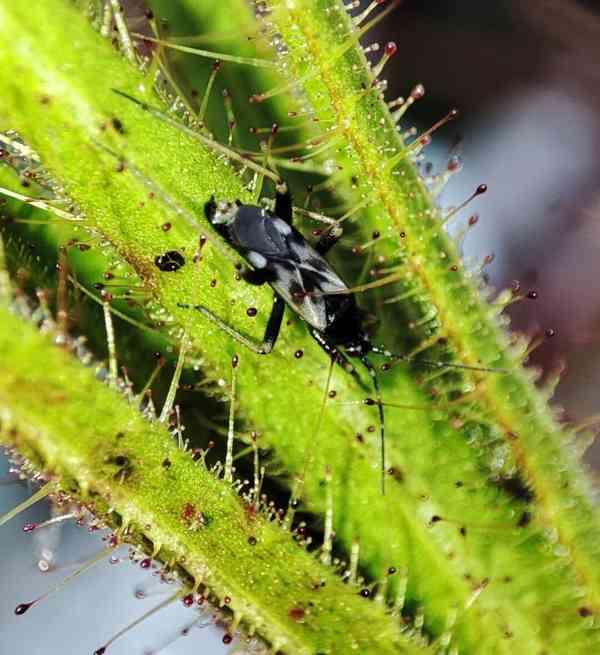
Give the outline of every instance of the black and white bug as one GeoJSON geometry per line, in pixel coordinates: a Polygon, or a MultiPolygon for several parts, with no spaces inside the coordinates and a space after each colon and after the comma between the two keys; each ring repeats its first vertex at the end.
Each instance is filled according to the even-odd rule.
{"type": "MultiPolygon", "coordinates": [[[[357,306],[356,297],[324,257],[341,236],[341,228],[335,226],[326,231],[315,245],[311,246],[301,233],[293,227],[292,199],[287,186],[272,173],[203,135],[181,124],[161,111],[121,91],[113,89],[115,93],[133,102],[159,119],[172,125],[210,148],[241,162],[273,180],[277,180],[274,211],[239,202],[216,202],[213,196],[205,205],[205,215],[215,229],[253,267],[243,271],[242,276],[249,283],[255,285],[269,284],[275,292],[273,304],[262,343],[257,343],[236,330],[203,305],[179,303],[179,307],[197,310],[236,340],[258,354],[265,355],[272,351],[279,334],[286,304],[308,324],[312,336],[334,361],[361,381],[349,358],[358,358],[366,368],[373,382],[376,400],[366,399],[366,404],[378,406],[381,442],[381,485],[384,492],[385,469],[385,422],[380,386],[375,367],[367,356],[373,352],[389,359],[409,361],[410,357],[393,353],[372,343],[365,328],[365,313],[357,306]]],[[[502,369],[430,361],[419,358],[419,363],[437,368],[451,368],[488,372],[507,372],[502,369]]],[[[171,262],[173,253],[169,251],[166,270],[176,271],[184,262],[171,262]]],[[[163,264],[162,258],[157,258],[156,265],[163,264]]]]}
{"type": "MultiPolygon", "coordinates": [[[[366,368],[373,382],[376,400],[366,399],[365,403],[378,405],[380,425],[382,488],[383,493],[386,467],[385,444],[385,421],[380,386],[375,367],[368,357],[371,352],[395,359],[408,359],[373,345],[364,327],[365,312],[358,307],[355,296],[343,280],[324,257],[341,236],[341,228],[334,228],[325,232],[313,247],[292,224],[293,215],[291,195],[283,183],[277,189],[274,211],[239,202],[217,202],[213,197],[205,204],[205,215],[215,229],[252,267],[244,270],[241,276],[249,283],[255,285],[269,284],[275,292],[273,304],[262,343],[256,343],[227,324],[203,305],[178,304],[183,308],[192,308],[200,312],[237,340],[258,354],[265,355],[272,351],[278,338],[286,304],[307,323],[312,336],[332,360],[359,379],[349,358],[358,358],[366,368]]],[[[426,365],[484,371],[498,370],[463,365],[423,361],[426,365]]]]}
{"type": "Polygon", "coordinates": [[[213,199],[205,205],[205,214],[215,229],[254,267],[243,272],[244,280],[255,285],[269,284],[275,292],[274,305],[263,343],[256,351],[265,355],[272,350],[279,332],[285,303],[308,324],[312,335],[336,362],[351,368],[339,347],[352,356],[365,356],[372,348],[368,337],[362,328],[364,314],[358,307],[353,295],[347,292],[349,288],[324,257],[340,236],[341,231],[328,231],[314,247],[292,226],[292,206],[290,194],[286,191],[278,191],[274,213],[256,206],[222,202],[217,204],[213,199]]]}
{"type": "Polygon", "coordinates": [[[213,197],[205,206],[205,215],[216,230],[253,267],[243,271],[242,276],[249,283],[255,285],[269,284],[275,291],[273,305],[262,343],[257,344],[226,324],[203,305],[178,305],[200,311],[236,339],[255,352],[265,355],[271,352],[278,337],[286,304],[308,324],[311,334],[333,361],[355,375],[355,370],[347,357],[358,357],[368,370],[374,384],[379,412],[381,436],[381,467],[385,472],[385,423],[379,383],[374,367],[367,357],[368,353],[375,350],[364,327],[364,313],[358,306],[354,295],[348,291],[347,285],[324,257],[341,235],[341,228],[326,231],[316,245],[312,246],[292,224],[293,217],[291,196],[285,185],[281,184],[277,189],[274,211],[238,202],[216,202],[213,197]]]}

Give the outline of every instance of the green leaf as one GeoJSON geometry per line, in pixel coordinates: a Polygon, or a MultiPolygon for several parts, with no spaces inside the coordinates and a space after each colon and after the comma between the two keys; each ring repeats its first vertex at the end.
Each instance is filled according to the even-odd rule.
{"type": "MultiPolygon", "coordinates": [[[[270,292],[237,282],[226,248],[203,221],[201,208],[210,196],[248,201],[253,197],[233,168],[194,139],[111,92],[112,86],[157,107],[149,79],[130,67],[64,1],[52,0],[28,8],[0,3],[0,29],[6,47],[0,51],[0,117],[4,128],[15,128],[38,151],[44,164],[85,214],[85,227],[136,271],[154,317],[164,322],[177,338],[185,328],[210,380],[228,379],[231,355],[240,355],[236,418],[260,433],[259,445],[269,448],[291,485],[303,478],[303,507],[332,519],[338,548],[348,553],[360,546],[360,567],[374,579],[382,580],[391,565],[404,573],[390,578],[385,594],[411,617],[452,651],[506,653],[589,653],[599,644],[595,613],[600,609],[597,561],[600,527],[589,484],[568,441],[522,363],[525,348],[511,342],[498,316],[502,306],[490,306],[480,296],[478,278],[465,272],[430,193],[422,183],[357,46],[357,33],[341,4],[330,0],[273,3],[270,27],[282,37],[287,53],[280,66],[290,92],[302,91],[330,139],[322,156],[342,166],[329,182],[348,209],[360,207],[351,236],[361,245],[378,232],[377,257],[363,260],[345,249],[335,262],[350,280],[360,280],[357,267],[386,266],[396,271],[399,301],[384,307],[378,339],[397,349],[426,348],[428,360],[451,359],[456,365],[498,367],[507,374],[400,365],[381,375],[387,408],[388,468],[386,496],[380,493],[377,408],[359,402],[372,393],[368,375],[361,373],[367,392],[336,366],[320,420],[329,363],[293,314],[273,354],[265,358],[247,352],[197,313],[181,309],[177,304],[202,302],[227,322],[260,340],[270,303],[270,292]],[[185,254],[186,265],[175,273],[161,273],[154,265],[154,257],[173,249],[185,254]],[[211,238],[197,264],[198,230],[211,238]],[[122,169],[99,143],[126,157],[128,164],[122,169]],[[256,319],[245,314],[249,306],[259,309],[256,319]]],[[[265,110],[265,117],[278,115],[278,108],[265,110]]],[[[390,300],[386,289],[374,298],[390,300]]]]}
{"type": "Polygon", "coordinates": [[[363,601],[355,584],[344,584],[331,567],[324,566],[295,542],[290,533],[242,499],[233,487],[177,446],[164,426],[157,422],[149,423],[124,397],[98,380],[92,369],[75,360],[70,353],[52,346],[50,338],[0,305],[0,356],[3,364],[0,379],[0,440],[18,449],[36,469],[41,469],[65,493],[87,506],[116,529],[119,540],[132,543],[165,562],[188,585],[232,613],[227,629],[233,632],[241,621],[248,633],[258,633],[275,649],[286,653],[347,652],[416,654],[429,652],[402,635],[399,622],[385,611],[381,603],[363,601]]]}

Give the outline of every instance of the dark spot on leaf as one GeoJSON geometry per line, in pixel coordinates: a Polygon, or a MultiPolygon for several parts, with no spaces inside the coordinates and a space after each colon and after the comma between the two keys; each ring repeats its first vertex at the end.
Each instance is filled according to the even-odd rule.
{"type": "MultiPolygon", "coordinates": [[[[400,469],[396,467],[390,467],[387,471],[390,476],[399,482],[403,482],[404,480],[404,475],[401,469],[400,469]]],[[[359,436],[358,434],[357,437],[359,436]]]]}
{"type": "Polygon", "coordinates": [[[112,127],[120,134],[124,134],[125,130],[123,124],[121,120],[115,117],[111,120],[112,127]]]}
{"type": "Polygon", "coordinates": [[[518,473],[510,477],[505,477],[499,478],[496,482],[499,487],[515,499],[525,503],[529,503],[533,501],[535,497],[534,492],[528,487],[526,483],[518,473]]]}

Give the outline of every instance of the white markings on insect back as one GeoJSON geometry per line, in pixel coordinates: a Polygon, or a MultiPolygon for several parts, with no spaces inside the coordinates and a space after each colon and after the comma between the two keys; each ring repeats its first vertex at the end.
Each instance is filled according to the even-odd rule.
{"type": "Polygon", "coordinates": [[[271,284],[285,301],[312,326],[323,333],[328,327],[326,304],[323,294],[338,292],[347,288],[345,283],[330,266],[326,260],[320,255],[305,241],[295,237],[291,228],[284,223],[289,232],[285,241],[291,256],[286,262],[271,263],[277,274],[277,280],[271,284]],[[311,295],[316,291],[317,295],[311,295]]]}
{"type": "MultiPolygon", "coordinates": [[[[292,237],[286,240],[291,253],[295,254],[296,265],[300,275],[304,278],[309,277],[316,291],[323,293],[328,293],[339,292],[347,288],[346,284],[332,268],[328,262],[313,248],[305,241],[292,237]]],[[[303,291],[311,291],[311,289],[306,289],[306,284],[302,284],[303,291]]]]}
{"type": "Polygon", "coordinates": [[[264,256],[259,253],[255,251],[249,251],[246,255],[247,260],[257,269],[261,269],[265,268],[267,264],[267,260],[264,256]]]}
{"type": "Polygon", "coordinates": [[[272,223],[279,233],[285,236],[289,236],[292,231],[291,227],[283,220],[279,218],[275,217],[270,219],[272,223]]]}
{"type": "MultiPolygon", "coordinates": [[[[324,295],[331,293],[338,293],[346,289],[346,285],[329,264],[307,241],[286,222],[268,211],[257,207],[241,205],[237,207],[235,217],[230,226],[229,236],[232,243],[241,251],[248,262],[256,269],[268,269],[274,273],[273,280],[268,282],[284,301],[311,326],[323,333],[328,327],[327,304],[324,295]]],[[[216,214],[230,208],[231,204],[219,203],[216,214]]]]}
{"type": "Polygon", "coordinates": [[[304,294],[306,290],[301,272],[298,266],[286,264],[275,263],[271,265],[277,273],[277,279],[271,283],[275,290],[293,310],[305,319],[308,324],[323,332],[327,326],[326,306],[323,297],[312,297],[304,294]]]}
{"type": "Polygon", "coordinates": [[[320,260],[308,259],[299,267],[305,274],[309,273],[315,285],[315,291],[324,294],[338,293],[348,288],[340,277],[328,266],[322,268],[320,260]]]}
{"type": "Polygon", "coordinates": [[[310,325],[322,332],[328,328],[327,309],[324,294],[346,288],[345,284],[331,269],[321,270],[312,267],[309,263],[300,265],[289,262],[285,263],[272,263],[272,267],[276,272],[278,279],[270,284],[275,290],[293,310],[299,314],[310,325]],[[313,291],[318,291],[320,295],[312,295],[313,291]],[[310,287],[306,288],[309,278],[311,283],[310,287]]]}

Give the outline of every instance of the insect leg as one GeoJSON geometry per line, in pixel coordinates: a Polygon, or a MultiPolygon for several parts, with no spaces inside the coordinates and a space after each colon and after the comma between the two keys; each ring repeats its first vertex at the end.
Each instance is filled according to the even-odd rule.
{"type": "Polygon", "coordinates": [[[273,280],[273,273],[265,269],[256,269],[244,268],[240,273],[242,278],[248,283],[255,286],[260,286],[273,280]]]}
{"type": "Polygon", "coordinates": [[[293,220],[292,197],[287,184],[283,183],[276,186],[276,196],[274,212],[276,216],[280,218],[290,225],[291,225],[293,220]]]}
{"type": "Polygon", "coordinates": [[[386,455],[385,446],[385,426],[383,405],[381,395],[381,390],[379,380],[374,366],[366,356],[362,356],[361,360],[371,376],[377,400],[380,424],[380,443],[381,465],[381,488],[382,494],[385,494],[386,455]]]}
{"type": "Polygon", "coordinates": [[[364,389],[366,388],[355,368],[345,354],[340,350],[320,332],[312,327],[310,330],[312,336],[326,353],[330,356],[333,361],[339,365],[346,371],[351,374],[360,386],[364,389]]]}
{"type": "Polygon", "coordinates": [[[438,361],[440,362],[418,358],[414,355],[393,353],[383,347],[373,346],[372,352],[383,355],[396,362],[400,361],[405,362],[415,362],[432,368],[445,369],[449,368],[463,370],[506,374],[509,372],[507,369],[481,366],[457,364],[448,362],[438,361]]]}
{"type": "Polygon", "coordinates": [[[283,301],[279,296],[275,296],[272,309],[268,321],[262,343],[258,343],[232,327],[215,314],[209,309],[203,305],[195,305],[178,303],[178,307],[188,309],[193,309],[199,312],[206,318],[215,324],[235,340],[257,354],[264,355],[268,354],[272,351],[278,337],[284,313],[285,305],[283,301]]]}
{"type": "Polygon", "coordinates": [[[270,353],[274,347],[280,331],[285,308],[285,302],[278,296],[274,294],[274,299],[272,309],[268,320],[263,339],[263,348],[264,354],[270,353]]]}
{"type": "Polygon", "coordinates": [[[353,371],[354,368],[345,355],[331,342],[320,332],[314,328],[311,328],[310,331],[312,336],[326,353],[338,364],[347,371],[353,371]]]}

